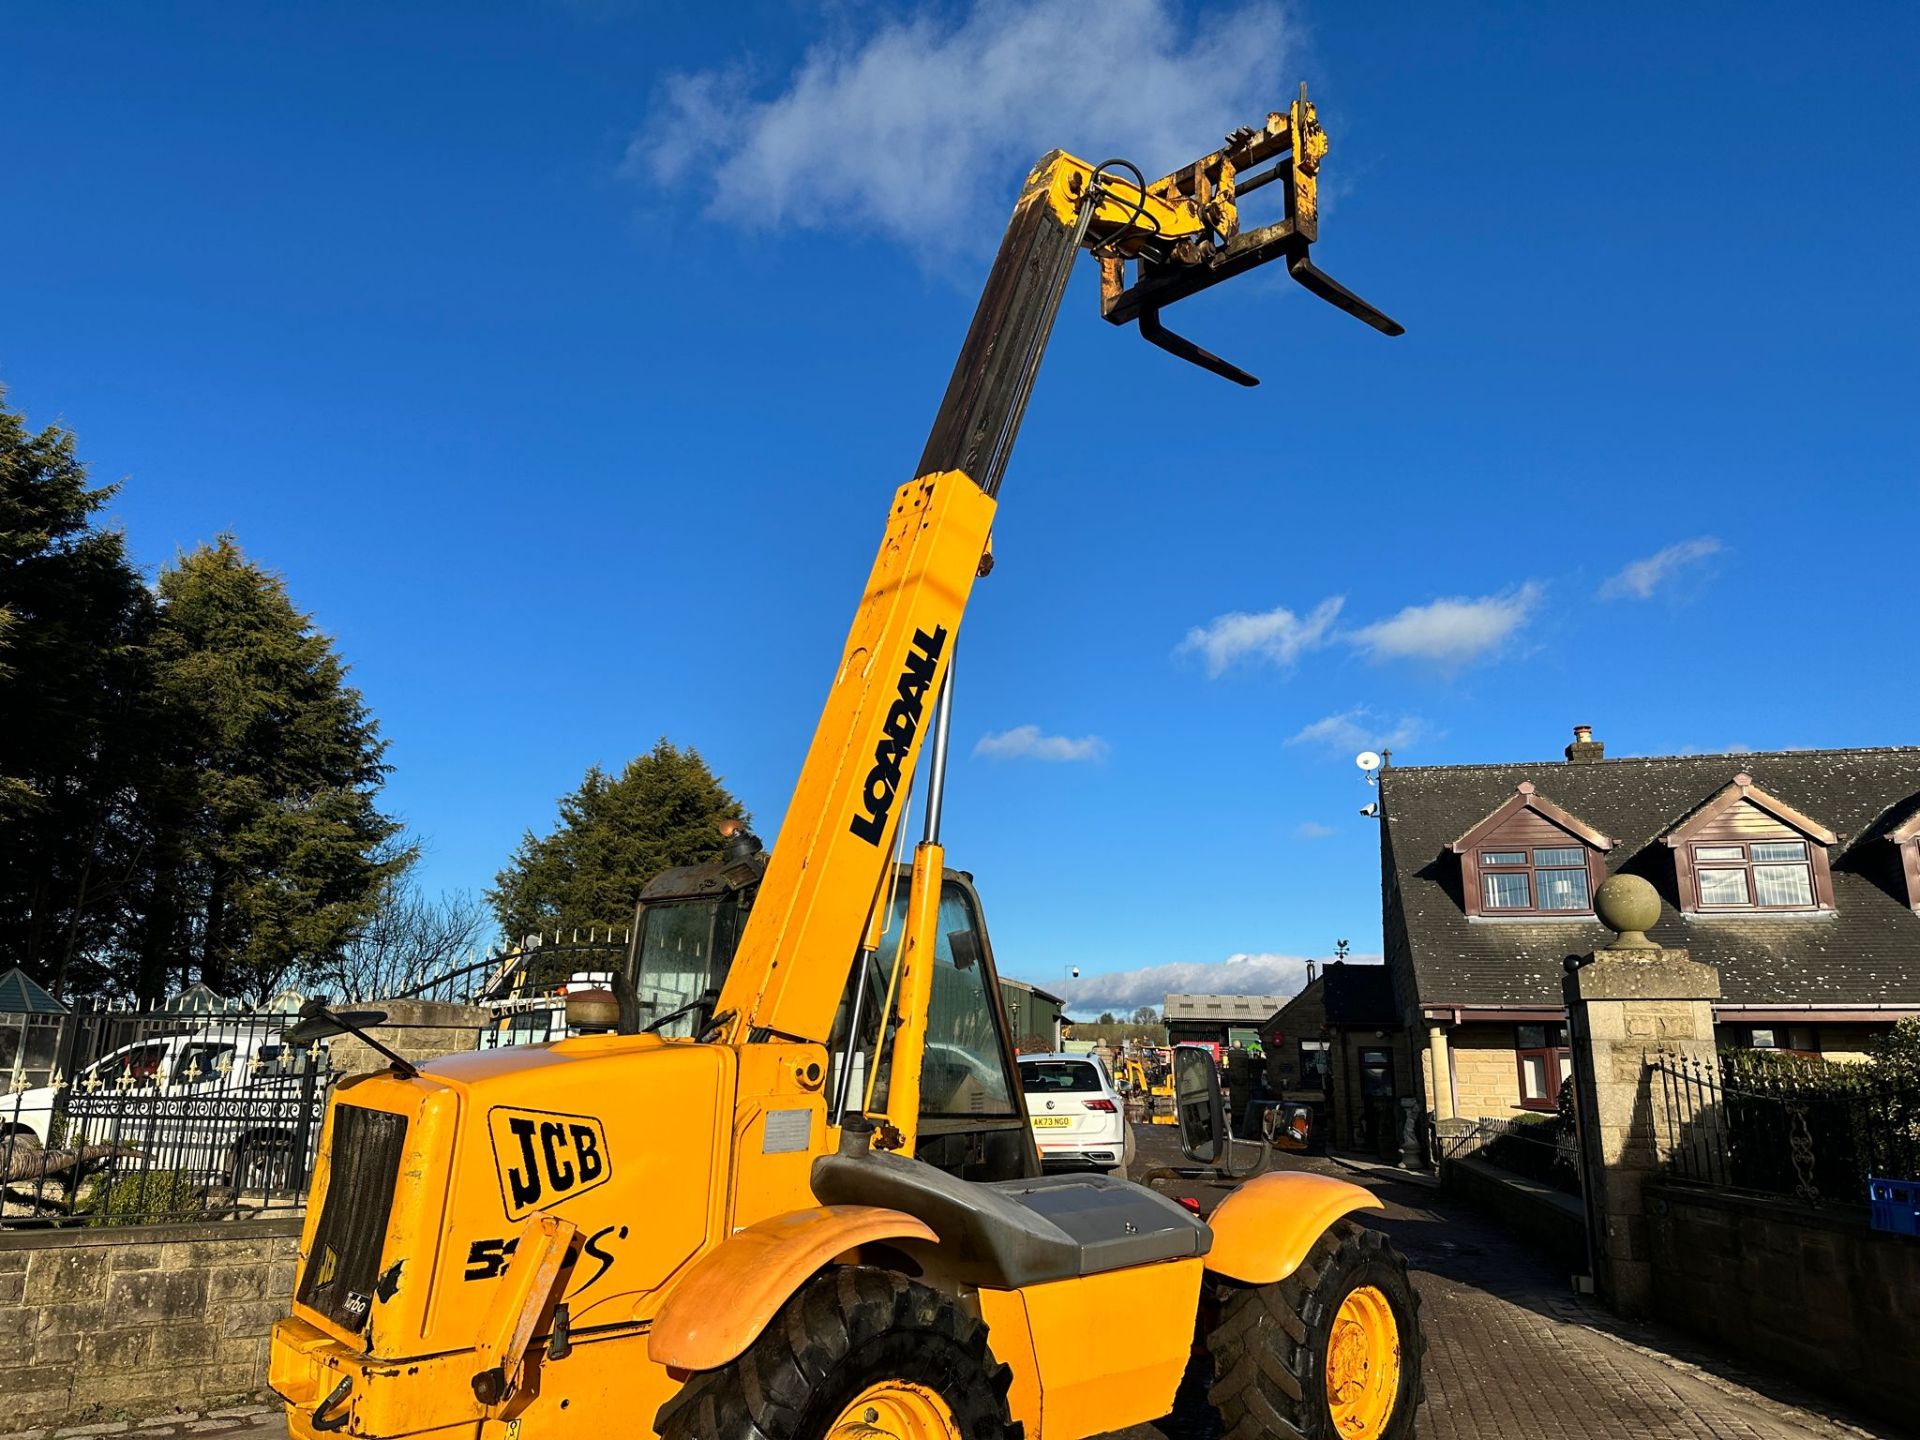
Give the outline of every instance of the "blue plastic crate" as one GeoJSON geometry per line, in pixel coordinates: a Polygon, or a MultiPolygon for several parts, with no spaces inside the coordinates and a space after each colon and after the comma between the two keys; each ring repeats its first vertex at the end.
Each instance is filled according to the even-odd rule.
{"type": "Polygon", "coordinates": [[[1920,1237],[1920,1182],[1868,1177],[1868,1187],[1872,1227],[1877,1230],[1920,1237]]]}

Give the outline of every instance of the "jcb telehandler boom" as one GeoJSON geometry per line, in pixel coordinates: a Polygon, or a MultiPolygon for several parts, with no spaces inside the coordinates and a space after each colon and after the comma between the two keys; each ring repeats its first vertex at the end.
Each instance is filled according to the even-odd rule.
{"type": "MultiPolygon", "coordinates": [[[[1242,1183],[1204,1223],[1153,1191],[1104,1176],[1038,1176],[1030,1158],[1010,1179],[972,1181],[913,1157],[921,1124],[961,1115],[1019,1116],[1021,1102],[977,959],[942,897],[941,802],[954,645],[974,578],[986,572],[997,492],[1073,260],[1085,248],[1100,258],[1104,315],[1233,380],[1251,378],[1164,329],[1160,308],[1274,258],[1310,289],[1390,334],[1399,328],[1311,266],[1316,174],[1327,143],[1305,94],[1289,109],[1152,185],[1128,165],[1049,153],[1027,178],[914,479],[895,492],[880,547],[778,840],[721,993],[687,1039],[621,1032],[459,1056],[345,1081],[332,1099],[308,1211],[292,1315],[275,1326],[270,1374],[294,1435],[532,1440],[659,1434],[665,1440],[994,1440],[1074,1440],[1166,1414],[1199,1337],[1212,1356],[1215,1402],[1232,1440],[1275,1434],[1393,1440],[1411,1433],[1423,1350],[1404,1261],[1345,1216],[1376,1203],[1364,1189],[1297,1171],[1242,1183]],[[895,843],[922,750],[931,751],[921,843],[913,851],[903,931],[884,988],[866,982],[895,879],[895,843]],[[1096,1317],[1116,1309],[1166,1320],[1124,1346],[1101,1343],[1096,1317]],[[1269,182],[1285,187],[1280,221],[1245,230],[1238,203],[1269,182]]],[[[1176,1051],[1175,1099],[1189,1156],[1212,1160],[1225,1144],[1217,1072],[1200,1051],[1176,1051]]]]}

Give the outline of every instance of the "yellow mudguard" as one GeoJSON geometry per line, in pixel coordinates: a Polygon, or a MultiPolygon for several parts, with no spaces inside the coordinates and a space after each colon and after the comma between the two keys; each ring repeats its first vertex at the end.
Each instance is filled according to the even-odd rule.
{"type": "Polygon", "coordinates": [[[1245,1182],[1214,1210],[1208,1221],[1215,1237],[1205,1262],[1208,1270],[1252,1285],[1283,1281],[1297,1269],[1324,1231],[1341,1217],[1360,1209],[1385,1207],[1368,1190],[1349,1182],[1305,1172],[1271,1172],[1245,1182]]]}
{"type": "Polygon", "coordinates": [[[742,1229],[699,1260],[677,1285],[656,1318],[648,1336],[648,1355],[654,1362],[687,1372],[714,1369],[743,1353],[785,1303],[816,1271],[836,1257],[865,1244],[888,1240],[911,1239],[938,1243],[934,1232],[922,1222],[902,1212],[874,1206],[829,1205],[779,1215],[742,1229]]]}

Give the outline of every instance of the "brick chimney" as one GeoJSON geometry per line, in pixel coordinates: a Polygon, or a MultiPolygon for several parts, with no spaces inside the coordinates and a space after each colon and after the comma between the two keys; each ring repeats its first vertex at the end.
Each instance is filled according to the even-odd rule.
{"type": "Polygon", "coordinates": [[[1574,741],[1565,748],[1566,761],[1571,764],[1586,764],[1598,762],[1604,758],[1604,743],[1593,740],[1592,726],[1582,724],[1574,726],[1574,741]]]}

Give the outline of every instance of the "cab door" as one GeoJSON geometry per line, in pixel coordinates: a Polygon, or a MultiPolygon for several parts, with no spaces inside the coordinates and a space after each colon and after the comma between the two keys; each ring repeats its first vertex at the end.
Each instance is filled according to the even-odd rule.
{"type": "MultiPolygon", "coordinates": [[[[1025,1178],[1040,1174],[1039,1159],[1028,1127],[1008,1021],[978,894],[965,873],[949,870],[944,874],[921,1086],[921,1119],[915,1156],[962,1179],[977,1180],[1025,1178]]],[[[835,1113],[863,1108],[867,1099],[867,1073],[879,1038],[879,1020],[905,920],[909,868],[902,865],[878,950],[856,965],[833,1029],[829,1091],[835,1113]],[[865,994],[859,998],[860,1042],[848,1046],[849,1014],[855,1003],[855,987],[864,981],[865,994]]],[[[872,1084],[875,1108],[885,1099],[887,1076],[883,1073],[872,1084]]]]}

